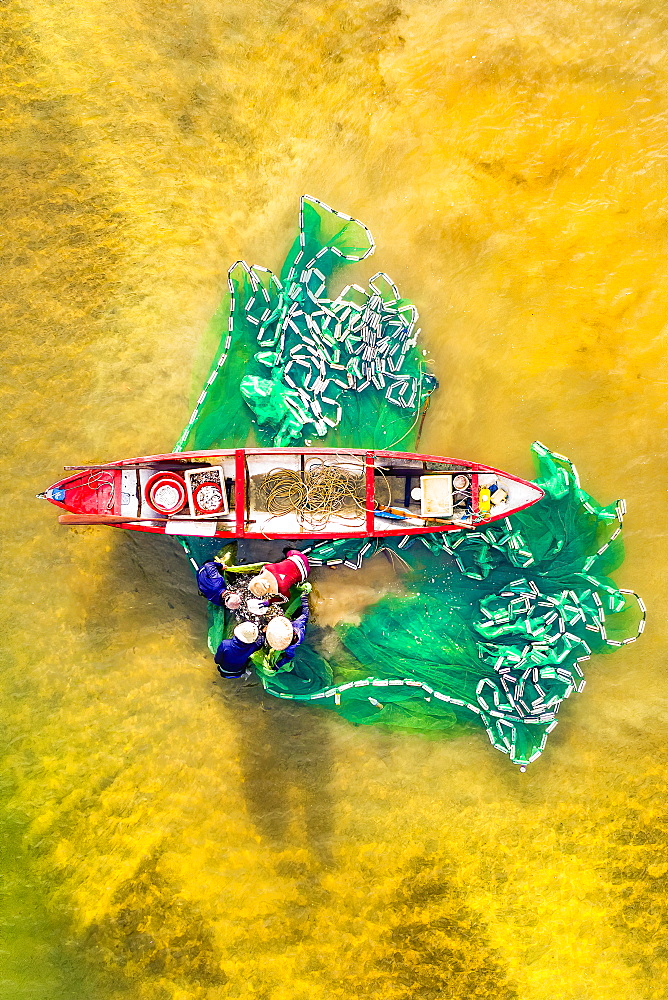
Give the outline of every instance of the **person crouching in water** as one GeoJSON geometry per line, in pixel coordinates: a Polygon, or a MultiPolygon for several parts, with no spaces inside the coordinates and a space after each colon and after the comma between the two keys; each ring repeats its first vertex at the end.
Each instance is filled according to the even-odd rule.
{"type": "Polygon", "coordinates": [[[267,645],[272,649],[281,652],[273,669],[277,671],[283,669],[292,661],[299,646],[304,642],[306,630],[310,612],[307,595],[311,588],[310,583],[302,583],[300,588],[302,592],[301,597],[301,614],[292,621],[284,616],[277,616],[270,619],[265,630],[265,637],[267,645]]]}
{"type": "Polygon", "coordinates": [[[224,604],[229,610],[235,610],[241,605],[241,597],[233,591],[228,590],[224,575],[219,565],[215,561],[209,560],[197,572],[197,581],[200,594],[213,604],[219,607],[224,604]]]}
{"type": "Polygon", "coordinates": [[[216,651],[214,658],[219,674],[225,679],[237,679],[242,678],[248,669],[250,656],[264,646],[264,637],[259,631],[257,626],[250,622],[243,622],[235,627],[232,637],[221,642],[216,651]]]}
{"type": "MultiPolygon", "coordinates": [[[[223,678],[236,679],[242,678],[248,669],[250,656],[264,645],[264,637],[259,631],[256,625],[250,622],[243,622],[236,626],[232,637],[221,642],[213,657],[219,673],[223,678]]],[[[241,606],[241,598],[239,594],[227,589],[224,575],[216,561],[207,561],[196,574],[200,593],[216,606],[224,606],[233,612],[241,606]]]]}
{"type": "Polygon", "coordinates": [[[287,598],[293,586],[306,581],[310,568],[308,558],[298,550],[287,549],[286,558],[278,563],[266,563],[260,573],[249,582],[249,589],[256,599],[271,598],[279,595],[287,598]]]}

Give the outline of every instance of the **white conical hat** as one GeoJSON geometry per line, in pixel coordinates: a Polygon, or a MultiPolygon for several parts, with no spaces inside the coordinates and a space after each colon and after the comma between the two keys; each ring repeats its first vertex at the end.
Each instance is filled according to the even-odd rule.
{"type": "Polygon", "coordinates": [[[254,623],[248,622],[243,622],[235,627],[234,632],[235,637],[247,644],[253,644],[257,638],[259,633],[258,628],[254,623]]]}
{"type": "Polygon", "coordinates": [[[270,647],[276,650],[284,650],[293,642],[293,626],[289,619],[283,616],[276,616],[271,619],[266,628],[265,637],[267,642],[270,647]]]}
{"type": "Polygon", "coordinates": [[[270,571],[265,568],[249,582],[249,589],[256,598],[262,598],[268,595],[278,593],[278,585],[276,579],[270,571]]]}

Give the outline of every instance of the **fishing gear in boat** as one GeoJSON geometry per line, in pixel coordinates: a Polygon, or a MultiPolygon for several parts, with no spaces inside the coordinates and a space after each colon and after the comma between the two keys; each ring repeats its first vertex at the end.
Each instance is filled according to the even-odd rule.
{"type": "Polygon", "coordinates": [[[341,463],[326,463],[322,460],[316,460],[306,471],[284,468],[277,468],[268,472],[262,483],[262,489],[265,493],[267,510],[274,515],[279,516],[291,513],[295,514],[300,524],[322,529],[333,515],[362,523],[365,519],[366,501],[364,467],[341,463]]]}

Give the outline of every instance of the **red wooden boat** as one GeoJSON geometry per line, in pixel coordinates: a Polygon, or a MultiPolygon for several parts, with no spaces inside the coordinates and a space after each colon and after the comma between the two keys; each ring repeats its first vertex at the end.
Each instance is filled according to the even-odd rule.
{"type": "Polygon", "coordinates": [[[168,454],[136,458],[95,466],[66,467],[72,474],[39,495],[67,512],[58,520],[67,524],[108,524],[132,530],[173,535],[231,538],[364,537],[415,534],[479,527],[504,518],[537,502],[544,494],[538,486],[491,467],[456,459],[421,454],[353,449],[299,448],[243,448],[168,454]]]}

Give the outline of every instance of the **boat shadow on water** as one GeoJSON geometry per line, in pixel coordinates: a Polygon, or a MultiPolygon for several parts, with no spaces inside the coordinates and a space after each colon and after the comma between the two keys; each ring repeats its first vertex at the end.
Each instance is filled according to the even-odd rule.
{"type": "MultiPolygon", "coordinates": [[[[210,680],[221,700],[221,725],[234,725],[233,741],[243,780],[239,783],[252,823],[274,851],[294,851],[295,847],[307,847],[317,867],[330,865],[334,820],[330,788],[333,755],[331,728],[338,720],[325,717],[316,709],[305,711],[303,706],[278,700],[266,694],[254,674],[246,681],[220,679],[210,657],[210,680]]],[[[207,603],[194,590],[192,575],[177,541],[156,535],[117,532],[109,555],[110,565],[100,577],[99,587],[88,590],[85,612],[81,617],[89,645],[100,654],[113,640],[113,633],[137,635],[144,633],[168,636],[170,628],[178,629],[185,656],[192,650],[193,674],[201,670],[202,638],[207,628],[207,603]],[[105,583],[110,574],[121,589],[115,600],[110,600],[105,583]]]]}
{"type": "MultiPolygon", "coordinates": [[[[333,768],[333,750],[330,727],[338,720],[326,718],[316,709],[305,712],[302,706],[278,701],[265,693],[259,681],[253,678],[241,685],[231,701],[236,706],[233,717],[238,727],[238,762],[243,775],[243,788],[250,817],[260,834],[267,840],[274,851],[294,852],[295,847],[306,847],[318,866],[328,867],[333,863],[334,809],[330,786],[333,768]]],[[[234,683],[220,679],[220,687],[234,683]]]]}

